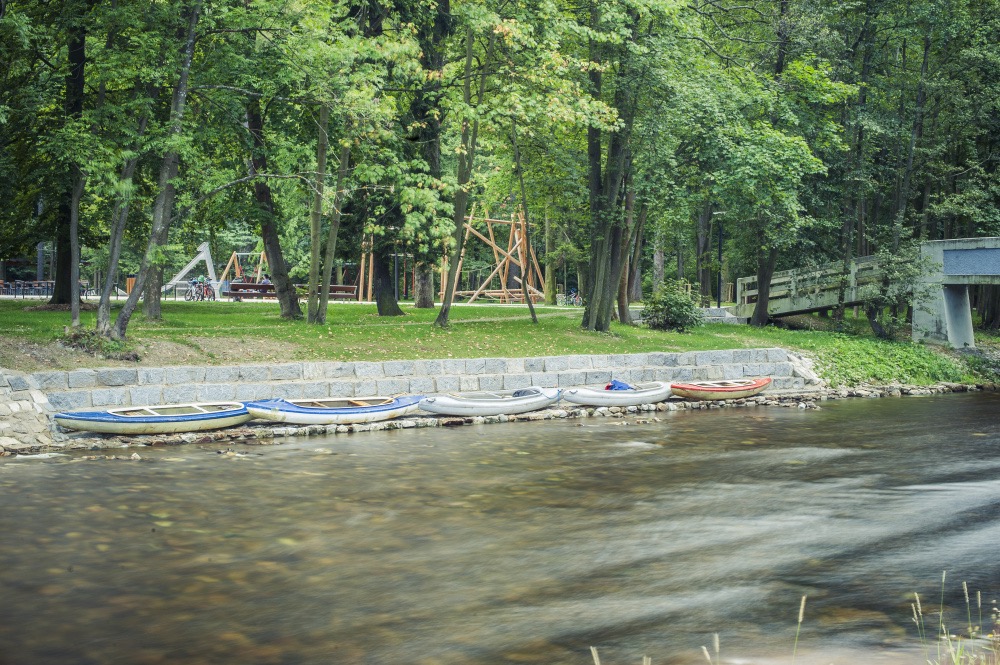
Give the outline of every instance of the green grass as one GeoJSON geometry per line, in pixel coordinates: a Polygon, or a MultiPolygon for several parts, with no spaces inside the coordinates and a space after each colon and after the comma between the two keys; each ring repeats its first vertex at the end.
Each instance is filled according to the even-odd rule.
{"type": "MultiPolygon", "coordinates": [[[[226,362],[219,349],[235,349],[245,361],[308,360],[381,360],[462,357],[528,357],[554,355],[665,352],[767,347],[783,347],[817,359],[820,373],[834,385],[899,382],[915,384],[975,380],[967,365],[943,351],[905,342],[893,343],[877,341],[868,334],[708,324],[684,333],[654,331],[647,328],[614,324],[609,333],[591,333],[580,328],[582,309],[536,306],[540,324],[532,325],[526,308],[491,305],[456,305],[451,311],[451,325],[445,330],[432,326],[438,310],[419,310],[405,303],[403,317],[379,317],[373,304],[334,303],[329,309],[327,324],[320,326],[280,319],[276,303],[187,302],[163,301],[163,321],[150,322],[137,312],[128,331],[131,345],[143,355],[142,362],[170,363],[169,358],[155,357],[156,342],[169,342],[188,349],[203,363],[226,362]]],[[[24,308],[39,302],[0,301],[0,337],[7,342],[8,352],[0,356],[0,363],[18,369],[18,355],[9,351],[10,345],[26,344],[47,345],[63,338],[70,315],[60,311],[28,311],[24,308]]],[[[82,327],[94,328],[94,312],[83,312],[82,327]]],[[[76,358],[74,365],[95,364],[76,358]]]]}

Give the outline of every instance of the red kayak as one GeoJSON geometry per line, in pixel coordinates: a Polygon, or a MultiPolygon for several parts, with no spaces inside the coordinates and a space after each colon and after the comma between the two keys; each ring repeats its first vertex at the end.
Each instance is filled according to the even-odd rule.
{"type": "Polygon", "coordinates": [[[729,380],[708,381],[685,383],[672,383],[671,390],[673,395],[696,400],[720,400],[744,398],[756,395],[766,389],[773,382],[769,376],[764,378],[729,380]]]}

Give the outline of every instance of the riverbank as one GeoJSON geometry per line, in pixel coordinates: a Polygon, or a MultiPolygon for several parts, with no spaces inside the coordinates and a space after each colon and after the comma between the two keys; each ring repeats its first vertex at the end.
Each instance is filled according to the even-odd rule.
{"type": "MultiPolygon", "coordinates": [[[[455,427],[564,419],[610,418],[619,420],[621,426],[641,426],[662,422],[661,414],[678,411],[763,407],[816,409],[829,400],[856,398],[866,399],[908,396],[919,396],[999,390],[997,385],[942,384],[935,386],[867,386],[855,389],[819,390],[725,401],[691,401],[672,398],[665,402],[637,407],[549,409],[524,414],[481,417],[443,417],[419,416],[382,422],[348,425],[332,425],[292,426],[262,423],[217,431],[156,436],[87,436],[57,444],[20,447],[19,455],[46,454],[66,450],[90,450],[95,452],[91,459],[139,461],[142,455],[136,450],[126,453],[108,452],[113,450],[188,444],[209,444],[280,445],[302,437],[353,434],[357,433],[433,427],[455,427]]],[[[238,454],[229,449],[219,454],[238,454]]]]}
{"type": "MultiPolygon", "coordinates": [[[[130,327],[128,344],[102,342],[86,337],[94,328],[93,313],[82,313],[81,333],[67,336],[68,312],[50,309],[42,303],[0,301],[0,367],[26,373],[86,369],[235,365],[298,362],[375,362],[462,358],[535,357],[663,352],[671,353],[760,348],[782,348],[815,361],[815,371],[831,385],[969,383],[994,379],[983,375],[984,362],[973,366],[969,355],[903,341],[894,343],[873,339],[865,321],[848,318],[839,332],[831,330],[832,320],[808,315],[784,321],[782,326],[757,327],[716,323],[698,326],[683,334],[613,323],[609,333],[597,333],[580,329],[582,308],[537,306],[538,324],[532,324],[523,306],[455,304],[446,330],[432,326],[437,311],[403,304],[404,317],[379,317],[374,305],[362,303],[337,303],[330,308],[327,326],[280,319],[275,303],[192,303],[164,301],[162,321],[147,321],[138,315],[130,327]]],[[[986,349],[997,341],[985,334],[976,342],[986,349]]]]}
{"type": "Polygon", "coordinates": [[[640,424],[662,412],[679,410],[766,406],[815,408],[825,400],[855,397],[867,398],[997,389],[994,384],[941,383],[929,386],[903,385],[830,388],[814,371],[812,361],[780,348],[765,348],[698,352],[554,356],[531,358],[485,358],[374,362],[320,362],[141,368],[108,368],[22,373],[0,371],[0,454],[42,454],[81,449],[99,450],[154,445],[221,442],[276,443],[287,437],[339,434],[424,427],[445,427],[566,418],[614,417],[640,424]],[[774,380],[769,391],[752,398],[719,402],[695,402],[674,398],[659,404],[625,408],[558,408],[515,416],[469,418],[421,416],[367,424],[295,427],[261,423],[207,433],[124,437],[65,431],[52,424],[54,412],[197,401],[244,401],[284,397],[290,399],[517,389],[531,386],[567,388],[572,386],[602,384],[614,379],[630,382],[737,379],[769,376],[774,380]]]}

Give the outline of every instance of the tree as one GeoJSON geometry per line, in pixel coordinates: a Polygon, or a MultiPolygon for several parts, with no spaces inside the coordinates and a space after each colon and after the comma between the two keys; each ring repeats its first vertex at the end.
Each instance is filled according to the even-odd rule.
{"type": "MultiPolygon", "coordinates": [[[[178,174],[180,156],[177,148],[168,143],[159,169],[158,192],[153,208],[152,223],[147,248],[133,289],[119,313],[111,333],[112,338],[120,340],[125,338],[128,324],[138,302],[139,296],[145,289],[147,317],[159,318],[159,289],[162,278],[162,269],[157,264],[160,250],[166,242],[172,218],[175,190],[174,180],[178,174]]],[[[184,5],[182,15],[186,20],[187,25],[171,101],[169,121],[166,138],[176,140],[181,136],[188,93],[188,84],[195,47],[196,33],[202,6],[202,0],[195,0],[184,5]]]]}

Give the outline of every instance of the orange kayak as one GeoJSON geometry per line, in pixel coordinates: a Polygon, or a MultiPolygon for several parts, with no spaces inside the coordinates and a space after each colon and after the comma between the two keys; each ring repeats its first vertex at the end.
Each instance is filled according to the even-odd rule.
{"type": "Polygon", "coordinates": [[[769,377],[761,377],[763,378],[693,382],[689,383],[672,383],[671,390],[673,395],[696,400],[720,400],[744,398],[756,395],[766,389],[773,380],[769,377]]]}

